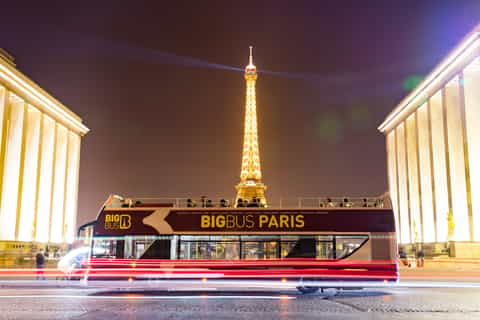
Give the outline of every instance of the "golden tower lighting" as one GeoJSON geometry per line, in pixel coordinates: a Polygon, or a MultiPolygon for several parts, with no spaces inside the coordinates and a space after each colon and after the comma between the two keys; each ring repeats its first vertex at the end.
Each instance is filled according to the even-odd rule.
{"type": "Polygon", "coordinates": [[[245,113],[244,136],[242,163],[240,178],[240,182],[236,185],[237,195],[235,205],[237,205],[239,199],[246,200],[251,203],[255,197],[262,205],[266,205],[265,191],[266,187],[261,181],[262,176],[261,172],[258,139],[256,105],[255,87],[257,76],[256,68],[253,62],[252,48],[250,45],[250,50],[249,63],[246,67],[244,77],[246,81],[246,108],[245,113]]]}

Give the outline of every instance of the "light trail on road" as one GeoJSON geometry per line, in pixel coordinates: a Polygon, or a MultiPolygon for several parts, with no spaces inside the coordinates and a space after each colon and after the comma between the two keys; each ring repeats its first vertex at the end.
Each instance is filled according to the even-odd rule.
{"type": "Polygon", "coordinates": [[[214,295],[209,295],[205,294],[201,295],[168,296],[156,295],[152,296],[144,295],[126,295],[113,295],[109,296],[87,295],[0,295],[0,298],[9,298],[13,299],[20,298],[33,298],[37,299],[39,298],[43,299],[48,298],[56,299],[59,298],[66,299],[70,298],[77,299],[87,299],[116,300],[122,299],[129,300],[153,300],[176,299],[259,299],[282,300],[291,300],[297,298],[293,296],[282,295],[278,296],[261,296],[249,295],[245,296],[237,295],[228,296],[214,295]]]}

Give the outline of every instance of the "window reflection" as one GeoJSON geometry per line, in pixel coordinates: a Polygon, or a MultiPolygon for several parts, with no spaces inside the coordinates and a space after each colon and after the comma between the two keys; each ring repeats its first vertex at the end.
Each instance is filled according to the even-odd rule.
{"type": "Polygon", "coordinates": [[[227,242],[205,241],[189,241],[180,243],[180,253],[179,258],[182,259],[238,259],[239,257],[240,242],[227,242]]]}
{"type": "Polygon", "coordinates": [[[336,258],[339,259],[344,258],[348,256],[354,252],[357,249],[368,239],[368,236],[337,236],[336,239],[336,258]]]}
{"type": "Polygon", "coordinates": [[[263,260],[268,259],[276,259],[278,256],[278,241],[272,241],[268,242],[242,242],[242,259],[261,259],[263,260]]]}

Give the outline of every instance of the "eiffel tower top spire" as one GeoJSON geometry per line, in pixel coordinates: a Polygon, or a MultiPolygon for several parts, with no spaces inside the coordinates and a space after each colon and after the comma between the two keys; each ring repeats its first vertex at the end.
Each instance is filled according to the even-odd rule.
{"type": "Polygon", "coordinates": [[[253,46],[248,47],[250,48],[249,64],[249,66],[254,66],[253,63],[253,46]]]}

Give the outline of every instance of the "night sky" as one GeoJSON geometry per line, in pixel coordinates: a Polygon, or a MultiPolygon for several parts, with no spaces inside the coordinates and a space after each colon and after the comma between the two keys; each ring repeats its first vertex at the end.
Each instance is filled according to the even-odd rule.
{"type": "Polygon", "coordinates": [[[80,116],[92,131],[82,140],[78,224],[94,219],[100,206],[110,193],[139,196],[165,196],[186,197],[206,195],[214,199],[234,197],[240,172],[245,92],[243,69],[248,62],[248,45],[254,45],[254,62],[258,68],[257,99],[261,161],[264,182],[268,187],[267,198],[271,203],[282,197],[312,196],[377,195],[387,190],[385,140],[376,128],[403,96],[445,56],[480,19],[480,1],[443,0],[389,1],[276,1],[127,1],[68,1],[48,2],[2,1],[0,12],[0,45],[15,56],[18,68],[80,116]]]}

